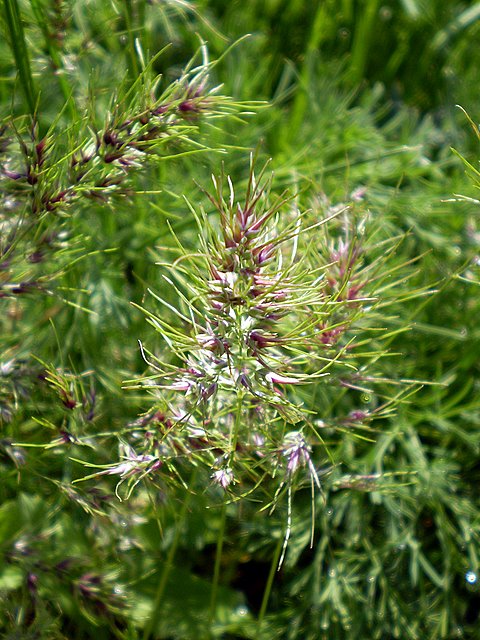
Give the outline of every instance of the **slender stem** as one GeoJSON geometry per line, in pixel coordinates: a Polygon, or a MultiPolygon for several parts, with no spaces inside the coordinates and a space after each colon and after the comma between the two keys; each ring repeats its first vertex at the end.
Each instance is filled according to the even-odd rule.
{"type": "Polygon", "coordinates": [[[18,1],[16,0],[4,0],[5,16],[5,20],[9,34],[11,47],[15,60],[21,84],[31,115],[35,116],[37,98],[31,71],[31,67],[18,1]]]}
{"type": "Polygon", "coordinates": [[[242,418],[243,401],[244,397],[244,393],[240,392],[237,399],[237,406],[235,416],[235,420],[233,430],[231,437],[231,452],[230,450],[231,462],[232,462],[235,455],[242,418]]]}
{"type": "Polygon", "coordinates": [[[133,21],[133,13],[132,0],[125,0],[125,18],[128,35],[128,51],[131,64],[131,68],[130,71],[131,75],[134,80],[138,77],[139,73],[139,69],[135,47],[135,39],[133,21]]]}
{"type": "Polygon", "coordinates": [[[221,517],[219,531],[217,540],[216,551],[213,580],[212,585],[210,603],[210,627],[214,621],[216,609],[216,602],[217,598],[222,554],[225,534],[227,504],[225,500],[222,506],[221,517]]]}
{"type": "MultiPolygon", "coordinates": [[[[215,562],[210,603],[210,625],[213,623],[215,616],[221,560],[225,534],[227,504],[226,499],[222,506],[221,518],[219,531],[217,541],[215,562]]],[[[242,417],[242,411],[244,394],[240,392],[237,398],[237,404],[235,414],[235,420],[232,429],[230,439],[230,465],[232,466],[236,450],[242,417]]]]}
{"type": "Polygon", "coordinates": [[[279,560],[280,555],[283,545],[283,541],[282,536],[280,536],[273,555],[272,561],[263,596],[258,619],[258,629],[259,633],[261,630],[267,607],[273,583],[279,560]]]}
{"type": "Polygon", "coordinates": [[[167,583],[173,567],[173,562],[180,539],[182,529],[182,525],[185,520],[192,493],[188,492],[175,525],[175,534],[168,553],[159,581],[156,592],[151,616],[144,628],[143,640],[149,639],[159,619],[161,611],[161,603],[167,583]]]}

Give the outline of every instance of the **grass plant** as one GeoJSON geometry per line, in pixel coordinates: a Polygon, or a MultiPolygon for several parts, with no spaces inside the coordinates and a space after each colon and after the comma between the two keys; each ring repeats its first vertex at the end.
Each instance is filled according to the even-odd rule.
{"type": "Polygon", "coordinates": [[[112,1],[3,0],[0,22],[0,329],[0,631],[5,638],[129,640],[206,638],[311,640],[476,638],[479,606],[478,369],[479,258],[476,90],[478,7],[453,0],[444,3],[353,1],[338,3],[176,1],[112,1]]]}

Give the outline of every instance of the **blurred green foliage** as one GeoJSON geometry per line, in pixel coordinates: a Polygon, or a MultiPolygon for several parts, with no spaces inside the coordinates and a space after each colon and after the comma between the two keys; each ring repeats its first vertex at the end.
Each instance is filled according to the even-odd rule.
{"type": "Polygon", "coordinates": [[[8,639],[142,638],[156,603],[154,638],[435,639],[476,638],[480,621],[479,384],[479,331],[478,128],[453,106],[459,102],[476,121],[480,2],[412,0],[269,1],[119,1],[3,0],[0,22],[0,166],[0,632],[8,639]],[[274,190],[292,189],[302,210],[348,202],[357,187],[366,190],[362,205],[382,239],[403,236],[393,260],[406,276],[397,301],[379,323],[388,357],[368,357],[369,368],[360,389],[307,385],[295,397],[322,422],[326,452],[316,454],[325,495],[316,497],[315,545],[310,550],[311,500],[309,487],[295,493],[291,536],[285,563],[275,577],[261,630],[257,623],[273,558],[285,534],[286,505],[280,505],[271,516],[252,502],[228,504],[215,623],[208,618],[222,496],[215,503],[190,475],[194,496],[179,482],[142,484],[128,501],[119,502],[109,475],[75,485],[87,472],[76,460],[99,465],[118,459],[118,443],[136,435],[139,416],[152,408],[147,393],[121,388],[146,369],[136,341],[176,363],[134,304],[154,307],[149,287],[175,305],[177,295],[160,277],[156,261],[168,261],[177,246],[171,229],[190,252],[198,251],[195,221],[185,201],[208,206],[201,190],[222,163],[240,185],[246,178],[249,152],[259,145],[261,156],[273,156],[274,190]],[[199,117],[184,117],[179,127],[154,132],[151,145],[121,176],[121,183],[101,184],[112,175],[105,135],[126,121],[140,122],[158,104],[181,104],[192,96],[172,93],[175,80],[192,77],[186,67],[202,65],[202,42],[209,51],[208,88],[223,85],[199,117]],[[72,181],[72,157],[95,147],[93,182],[84,181],[70,200],[54,200],[72,181]],[[409,389],[417,391],[366,427],[351,423],[352,411],[372,412],[409,389]],[[156,602],[161,575],[168,580],[160,602],[156,602]]]}

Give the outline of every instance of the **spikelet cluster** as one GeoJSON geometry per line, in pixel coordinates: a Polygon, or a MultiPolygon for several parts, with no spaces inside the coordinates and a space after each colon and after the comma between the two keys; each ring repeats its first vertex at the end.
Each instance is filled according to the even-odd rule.
{"type": "MultiPolygon", "coordinates": [[[[320,484],[311,457],[312,447],[319,443],[299,402],[289,396],[289,388],[309,381],[298,364],[310,354],[318,324],[317,310],[325,307],[324,279],[313,274],[306,283],[305,273],[295,250],[302,219],[288,193],[270,197],[271,178],[265,178],[266,166],[256,177],[253,158],[243,201],[238,203],[230,177],[213,178],[214,192],[206,195],[214,208],[213,215],[194,211],[199,227],[200,256],[190,256],[184,250],[166,278],[177,293],[178,306],[156,296],[158,300],[181,321],[182,329],[165,320],[164,315],[146,312],[149,319],[184,365],[173,367],[142,346],[142,355],[155,374],[141,381],[156,399],[155,408],[138,421],[139,449],[130,448],[119,465],[107,472],[117,472],[132,485],[145,475],[171,473],[180,478],[185,465],[199,465],[208,471],[211,485],[244,496],[266,478],[278,477],[281,486],[304,473],[307,480],[320,484]],[[280,224],[280,214],[286,216],[286,223],[280,224]]],[[[318,370],[313,376],[326,375],[318,370]]]]}

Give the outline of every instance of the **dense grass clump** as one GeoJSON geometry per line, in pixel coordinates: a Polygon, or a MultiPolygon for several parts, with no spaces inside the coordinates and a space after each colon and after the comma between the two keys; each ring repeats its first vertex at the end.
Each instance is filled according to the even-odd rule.
{"type": "Polygon", "coordinates": [[[447,2],[336,2],[191,2],[3,0],[0,47],[0,627],[3,638],[148,640],[153,638],[298,639],[476,639],[480,601],[478,463],[480,424],[478,393],[479,246],[476,93],[478,6],[451,0],[447,2]]]}

